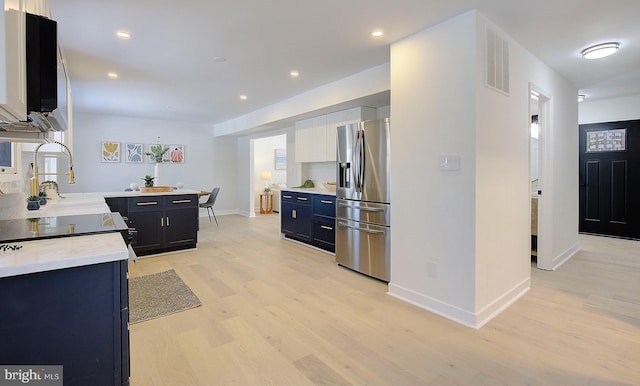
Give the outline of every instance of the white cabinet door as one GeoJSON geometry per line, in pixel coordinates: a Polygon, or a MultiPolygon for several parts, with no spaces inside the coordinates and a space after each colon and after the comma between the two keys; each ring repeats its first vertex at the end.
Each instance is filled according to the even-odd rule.
{"type": "Polygon", "coordinates": [[[26,121],[26,63],[25,20],[24,13],[19,10],[6,7],[14,6],[3,2],[3,11],[0,17],[0,59],[0,119],[10,122],[26,121]]]}
{"type": "Polygon", "coordinates": [[[312,118],[312,135],[313,139],[312,150],[312,162],[323,162],[327,161],[326,156],[327,151],[326,144],[326,115],[316,117],[312,118]]]}
{"type": "Polygon", "coordinates": [[[330,162],[336,160],[336,153],[337,127],[347,124],[356,123],[365,120],[376,119],[376,109],[367,107],[357,107],[351,109],[336,112],[308,119],[297,121],[295,125],[296,131],[296,153],[295,157],[297,162],[330,162]]]}
{"type": "Polygon", "coordinates": [[[310,118],[305,120],[297,121],[295,124],[295,158],[296,162],[312,162],[313,150],[313,132],[312,121],[310,118]]]}
{"type": "Polygon", "coordinates": [[[26,12],[32,14],[43,16],[50,18],[51,15],[48,2],[47,0],[24,0],[25,4],[26,12]]]}
{"type": "Polygon", "coordinates": [[[327,161],[336,161],[337,142],[337,127],[341,126],[345,124],[344,116],[344,111],[340,111],[328,114],[327,115],[327,136],[326,140],[327,146],[327,161]]]}

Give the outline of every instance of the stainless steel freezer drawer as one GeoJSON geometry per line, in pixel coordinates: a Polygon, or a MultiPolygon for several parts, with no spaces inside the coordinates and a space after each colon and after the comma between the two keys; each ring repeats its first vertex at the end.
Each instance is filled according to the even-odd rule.
{"type": "Polygon", "coordinates": [[[337,199],[336,202],[336,217],[346,219],[374,224],[390,226],[390,204],[357,201],[353,200],[337,199]]]}
{"type": "Polygon", "coordinates": [[[369,224],[341,219],[336,219],[336,262],[339,264],[365,274],[387,282],[390,280],[390,228],[388,227],[369,224]]]}

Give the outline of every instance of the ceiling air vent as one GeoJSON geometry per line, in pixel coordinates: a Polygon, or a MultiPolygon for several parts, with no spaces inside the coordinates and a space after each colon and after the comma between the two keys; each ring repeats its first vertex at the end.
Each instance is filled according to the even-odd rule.
{"type": "Polygon", "coordinates": [[[509,47],[507,41],[501,37],[493,30],[488,27],[486,29],[486,47],[485,51],[486,85],[491,88],[509,95],[509,47]]]}

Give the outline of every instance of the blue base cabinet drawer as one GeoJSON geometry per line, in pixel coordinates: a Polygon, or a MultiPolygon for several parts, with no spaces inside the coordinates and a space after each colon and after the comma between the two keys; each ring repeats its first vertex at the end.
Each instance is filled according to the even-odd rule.
{"type": "Polygon", "coordinates": [[[319,216],[314,216],[313,223],[313,245],[314,245],[320,248],[331,252],[335,252],[335,218],[331,218],[319,216]]]}
{"type": "Polygon", "coordinates": [[[331,195],[289,191],[281,191],[281,231],[285,237],[306,243],[330,252],[335,252],[335,231],[336,197],[331,195]]]}

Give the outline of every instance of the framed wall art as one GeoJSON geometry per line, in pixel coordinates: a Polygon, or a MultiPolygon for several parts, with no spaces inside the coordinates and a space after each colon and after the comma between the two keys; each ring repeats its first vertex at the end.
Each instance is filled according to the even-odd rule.
{"type": "Polygon", "coordinates": [[[286,170],[287,161],[286,160],[286,149],[275,149],[275,162],[274,169],[277,170],[286,170]]]}
{"type": "Polygon", "coordinates": [[[125,143],[125,163],[144,163],[144,156],[143,152],[144,146],[142,143],[125,143]]]}
{"type": "Polygon", "coordinates": [[[160,158],[162,163],[170,161],[169,154],[168,150],[163,152],[164,149],[168,149],[167,145],[157,143],[155,144],[148,144],[146,153],[147,157],[149,163],[156,163],[160,158]]]}
{"type": "Polygon", "coordinates": [[[171,163],[176,163],[181,164],[185,162],[185,149],[184,145],[170,145],[168,151],[169,159],[171,163]]]}
{"type": "Polygon", "coordinates": [[[120,142],[101,142],[101,161],[105,163],[116,163],[120,162],[120,142]]]}

